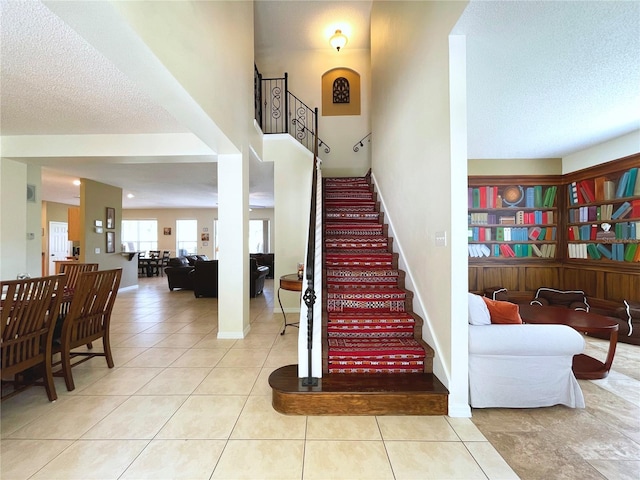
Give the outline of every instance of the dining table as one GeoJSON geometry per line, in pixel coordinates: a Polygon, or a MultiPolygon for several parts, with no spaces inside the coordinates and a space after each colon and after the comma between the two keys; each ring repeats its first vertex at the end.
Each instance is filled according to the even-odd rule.
{"type": "Polygon", "coordinates": [[[155,275],[160,275],[160,269],[162,262],[162,258],[159,256],[141,257],[139,256],[138,260],[138,264],[139,268],[143,270],[147,277],[152,277],[155,275]]]}

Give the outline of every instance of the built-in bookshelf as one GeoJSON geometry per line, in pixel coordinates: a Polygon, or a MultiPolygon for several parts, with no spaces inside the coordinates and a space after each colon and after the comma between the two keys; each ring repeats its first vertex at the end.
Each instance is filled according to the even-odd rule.
{"type": "Polygon", "coordinates": [[[505,177],[470,177],[468,188],[468,252],[470,262],[489,260],[499,262],[525,260],[555,260],[558,253],[558,198],[562,191],[559,183],[552,183],[547,179],[503,176],[505,177]]]}
{"type": "Polygon", "coordinates": [[[606,171],[594,171],[592,176],[573,178],[566,184],[567,208],[567,259],[573,259],[608,262],[624,262],[635,263],[640,262],[640,161],[634,164],[620,165],[625,168],[606,171]]]}
{"type": "MultiPolygon", "coordinates": [[[[469,257],[469,291],[479,291],[498,286],[508,289],[511,298],[529,301],[539,286],[568,290],[582,290],[591,298],[621,303],[623,299],[640,301],[640,241],[637,237],[640,218],[639,196],[640,170],[640,153],[629,156],[562,175],[534,176],[473,176],[468,179],[470,188],[497,187],[493,192],[495,202],[484,208],[474,207],[474,190],[470,190],[469,227],[470,233],[469,246],[486,244],[491,250],[494,243],[504,243],[495,240],[496,229],[504,226],[499,218],[517,216],[518,210],[524,213],[551,211],[556,231],[556,241],[527,240],[529,242],[506,242],[525,244],[556,244],[555,258],[497,256],[469,257]],[[526,206],[526,187],[542,186],[542,208],[526,206]],[[482,241],[473,238],[473,227],[491,228],[492,241],[482,241]],[[558,186],[552,207],[545,207],[544,199],[546,188],[553,185],[558,186]],[[518,187],[523,188],[525,200],[513,205],[498,202],[498,194],[502,197],[507,187],[507,202],[512,202],[522,196],[518,187]],[[487,214],[487,225],[471,223],[476,214],[482,214],[479,221],[484,221],[483,215],[487,214]],[[611,225],[608,235],[600,234],[603,222],[611,225]],[[602,252],[603,248],[610,252],[611,258],[602,252]],[[600,258],[593,248],[600,252],[600,258]]],[[[525,224],[527,231],[531,227],[549,227],[544,222],[531,225],[525,224]]],[[[476,195],[480,199],[480,189],[476,195]]]]}

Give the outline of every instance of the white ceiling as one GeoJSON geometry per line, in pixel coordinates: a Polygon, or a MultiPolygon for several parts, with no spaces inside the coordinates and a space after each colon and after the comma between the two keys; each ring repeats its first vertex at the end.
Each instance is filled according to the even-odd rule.
{"type": "MultiPolygon", "coordinates": [[[[560,157],[640,128],[640,2],[601,2],[472,1],[454,31],[467,36],[469,158],[539,158],[560,157]]],[[[142,90],[49,9],[38,1],[22,2],[1,0],[1,134],[6,135],[181,133],[189,131],[146,95],[142,90]]],[[[217,203],[217,178],[215,158],[167,156],[161,158],[129,159],[90,158],[22,159],[44,165],[42,198],[46,200],[77,204],[78,188],[70,186],[71,176],[89,178],[120,187],[136,195],[134,199],[123,198],[124,208],[177,207],[211,207],[217,203]]],[[[350,37],[346,48],[369,49],[369,29],[371,2],[259,1],[255,3],[255,40],[257,52],[286,52],[292,49],[324,49],[327,34],[339,27],[350,37]]],[[[273,170],[270,164],[262,164],[251,158],[250,203],[256,206],[271,206],[273,201],[273,170]]]]}

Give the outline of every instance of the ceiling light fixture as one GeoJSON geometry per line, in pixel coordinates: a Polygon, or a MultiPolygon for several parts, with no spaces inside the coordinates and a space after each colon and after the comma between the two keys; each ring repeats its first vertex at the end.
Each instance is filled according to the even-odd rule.
{"type": "Polygon", "coordinates": [[[335,33],[329,40],[329,41],[332,47],[336,49],[338,52],[347,44],[348,40],[346,36],[344,35],[340,29],[336,29],[335,33]]]}
{"type": "Polygon", "coordinates": [[[132,193],[128,193],[130,194],[127,194],[127,198],[131,199],[135,197],[134,196],[132,193]]]}
{"type": "Polygon", "coordinates": [[[76,179],[77,180],[73,180],[73,185],[77,186],[81,185],[81,181],[76,179]]]}

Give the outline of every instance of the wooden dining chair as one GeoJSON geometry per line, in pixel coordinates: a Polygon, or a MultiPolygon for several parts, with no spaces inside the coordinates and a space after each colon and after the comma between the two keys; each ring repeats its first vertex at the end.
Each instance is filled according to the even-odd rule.
{"type": "Polygon", "coordinates": [[[57,396],[53,380],[52,367],[52,347],[53,325],[57,319],[67,277],[60,275],[44,277],[0,282],[0,291],[2,295],[2,302],[0,308],[0,328],[1,332],[0,355],[0,366],[2,373],[2,382],[13,383],[15,388],[21,383],[19,378],[22,373],[35,367],[42,371],[43,381],[34,383],[44,386],[50,401],[56,400],[57,396]]]}
{"type": "Polygon", "coordinates": [[[61,311],[60,313],[63,318],[67,313],[70,306],[70,301],[64,301],[68,298],[72,298],[76,288],[80,274],[87,271],[98,271],[99,263],[77,263],[62,263],[60,273],[65,275],[67,279],[65,289],[65,297],[61,305],[61,311]]]}
{"type": "Polygon", "coordinates": [[[54,346],[54,353],[60,352],[61,356],[62,374],[65,380],[66,387],[70,391],[75,388],[71,370],[72,366],[76,365],[96,356],[105,356],[108,368],[113,368],[114,364],[110,346],[109,331],[111,314],[118,290],[122,274],[122,268],[116,269],[81,273],[68,313],[64,320],[59,346],[54,346]],[[97,352],[92,349],[88,351],[73,351],[101,338],[103,345],[103,352],[97,352]],[[82,355],[82,360],[71,364],[71,359],[82,355]]]}
{"type": "Polygon", "coordinates": [[[170,258],[170,251],[165,250],[162,255],[161,262],[159,267],[161,276],[164,276],[164,268],[168,267],[170,258]]]}
{"type": "Polygon", "coordinates": [[[67,279],[65,290],[73,292],[78,284],[79,275],[84,272],[91,271],[97,271],[99,267],[99,263],[72,263],[62,263],[60,273],[66,275],[67,279]]]}

